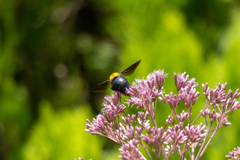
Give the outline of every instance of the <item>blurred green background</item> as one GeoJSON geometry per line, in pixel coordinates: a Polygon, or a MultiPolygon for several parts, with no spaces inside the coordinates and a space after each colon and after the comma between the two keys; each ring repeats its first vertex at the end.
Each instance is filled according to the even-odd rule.
{"type": "MultiPolygon", "coordinates": [[[[112,93],[110,89],[104,93],[90,93],[89,89],[102,81],[107,80],[110,74],[115,71],[120,72],[141,58],[141,63],[132,76],[128,77],[130,84],[137,77],[145,77],[154,70],[163,69],[169,74],[164,86],[166,93],[175,92],[173,77],[173,72],[179,73],[186,72],[199,83],[197,89],[201,94],[193,109],[193,117],[197,115],[205,103],[202,91],[201,84],[208,82],[211,88],[220,83],[228,82],[228,89],[235,91],[240,85],[240,2],[236,0],[136,0],[116,0],[112,1],[102,0],[5,0],[0,0],[0,160],[32,160],[51,160],[55,159],[63,160],[81,157],[85,159],[117,159],[120,154],[118,150],[119,146],[103,137],[95,136],[85,132],[86,119],[91,119],[100,112],[103,96],[112,93]]],[[[204,155],[203,159],[225,159],[225,155],[235,147],[240,145],[239,110],[228,119],[233,125],[226,128],[221,128],[204,155]]],[[[166,105],[158,103],[157,115],[159,126],[163,125],[171,111],[166,105]]]]}

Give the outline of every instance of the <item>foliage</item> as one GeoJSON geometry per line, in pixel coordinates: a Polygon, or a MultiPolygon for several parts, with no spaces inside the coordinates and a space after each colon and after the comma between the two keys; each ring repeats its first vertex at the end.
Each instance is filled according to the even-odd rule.
{"type": "MultiPolygon", "coordinates": [[[[235,0],[231,1],[214,0],[210,1],[179,0],[167,1],[152,0],[148,1],[144,0],[137,1],[117,0],[113,1],[103,0],[76,0],[72,1],[64,0],[53,1],[45,0],[30,1],[26,0],[0,0],[0,159],[20,159],[19,154],[30,138],[28,134],[34,135],[32,129],[38,124],[40,116],[39,109],[41,103],[46,100],[50,102],[54,112],[72,110],[75,106],[90,105],[94,114],[98,113],[101,109],[101,101],[105,93],[89,93],[89,88],[107,79],[112,72],[119,72],[137,60],[142,59],[140,66],[131,77],[127,77],[130,83],[137,77],[143,77],[156,68],[164,69],[171,76],[173,72],[186,72],[197,78],[200,84],[208,81],[210,88],[220,81],[221,83],[228,82],[230,88],[234,90],[240,86],[239,61],[240,42],[239,37],[239,2],[235,0]]],[[[225,150],[230,150],[238,145],[236,140],[240,132],[240,127],[231,127],[226,131],[216,134],[216,139],[228,142],[229,146],[222,146],[220,141],[214,139],[211,144],[216,144],[220,149],[210,148],[205,155],[210,155],[219,159],[225,155],[225,150]]],[[[174,80],[169,80],[165,85],[165,91],[173,90],[172,84],[174,80]]],[[[156,118],[162,113],[167,116],[168,108],[163,106],[161,113],[156,113],[156,118]]],[[[104,153],[113,148],[112,144],[106,142],[104,153]]],[[[238,118],[231,118],[232,123],[237,122],[238,118]]],[[[204,159],[210,159],[210,156],[205,156],[204,159]]],[[[196,103],[196,107],[200,107],[200,103],[196,103]]],[[[193,111],[193,116],[199,113],[193,111]]],[[[200,101],[204,99],[200,94],[200,101]]],[[[108,151],[114,153],[117,151],[108,151]]]]}
{"type": "Polygon", "coordinates": [[[40,107],[40,116],[38,121],[33,128],[30,133],[29,138],[25,144],[22,149],[22,159],[29,160],[33,157],[38,160],[45,160],[58,159],[60,160],[73,159],[73,157],[77,157],[80,152],[84,157],[90,156],[95,159],[99,159],[103,145],[103,141],[97,137],[91,137],[87,134],[81,132],[85,127],[85,119],[90,116],[90,111],[88,106],[80,106],[80,110],[76,108],[71,110],[65,111],[60,111],[59,113],[55,113],[51,108],[51,106],[48,101],[43,101],[40,107]]]}

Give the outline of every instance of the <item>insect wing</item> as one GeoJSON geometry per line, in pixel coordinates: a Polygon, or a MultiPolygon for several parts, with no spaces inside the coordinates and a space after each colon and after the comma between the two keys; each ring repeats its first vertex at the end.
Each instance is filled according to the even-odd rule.
{"type": "Polygon", "coordinates": [[[106,90],[110,84],[110,81],[108,80],[106,81],[105,81],[90,89],[91,92],[102,92],[106,90]]]}
{"type": "Polygon", "coordinates": [[[138,61],[123,71],[122,70],[121,75],[126,76],[128,76],[132,74],[135,70],[139,64],[141,60],[138,61]]]}

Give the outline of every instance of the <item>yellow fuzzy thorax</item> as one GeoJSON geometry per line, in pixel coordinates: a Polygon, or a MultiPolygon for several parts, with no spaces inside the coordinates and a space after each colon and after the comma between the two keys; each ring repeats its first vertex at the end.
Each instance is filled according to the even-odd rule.
{"type": "Polygon", "coordinates": [[[111,74],[109,78],[109,79],[112,84],[113,79],[117,77],[120,77],[120,74],[116,72],[115,72],[111,74]]]}

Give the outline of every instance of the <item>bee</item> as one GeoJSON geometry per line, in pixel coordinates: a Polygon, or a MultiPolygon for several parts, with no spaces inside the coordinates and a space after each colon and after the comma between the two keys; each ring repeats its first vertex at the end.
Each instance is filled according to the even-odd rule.
{"type": "Polygon", "coordinates": [[[119,73],[117,72],[112,73],[109,78],[109,79],[105,81],[90,89],[90,91],[95,92],[101,92],[106,90],[111,83],[111,89],[115,91],[119,91],[124,94],[126,93],[126,89],[130,86],[128,81],[127,80],[124,76],[128,76],[132,74],[135,70],[139,64],[141,60],[138,61],[123,71],[119,73]]]}

